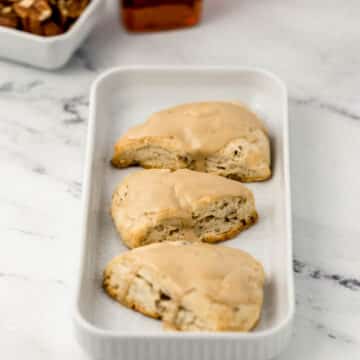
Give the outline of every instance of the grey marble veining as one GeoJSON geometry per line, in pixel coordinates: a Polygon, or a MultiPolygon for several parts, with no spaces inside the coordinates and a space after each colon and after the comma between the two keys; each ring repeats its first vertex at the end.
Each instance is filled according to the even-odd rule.
{"type": "Polygon", "coordinates": [[[291,165],[294,231],[294,266],[297,310],[293,337],[289,347],[278,359],[358,360],[360,352],[360,184],[360,99],[359,2],[355,0],[343,1],[257,1],[205,0],[205,16],[201,26],[185,31],[138,35],[127,35],[119,25],[114,1],[109,1],[106,17],[63,69],[52,73],[0,60],[0,151],[1,173],[0,204],[0,346],[2,359],[10,360],[23,358],[40,360],[72,358],[88,359],[75,342],[71,329],[71,305],[74,283],[79,261],[80,204],[90,85],[97,75],[112,66],[127,65],[239,65],[264,67],[280,76],[288,84],[291,145],[291,165]]]}
{"type": "Polygon", "coordinates": [[[319,268],[314,267],[304,262],[294,258],[293,263],[293,269],[295,274],[309,277],[316,280],[326,280],[331,281],[349,290],[356,291],[360,291],[360,278],[350,278],[340,274],[336,274],[328,273],[323,270],[319,268]]]}
{"type": "Polygon", "coordinates": [[[346,108],[335,104],[320,101],[313,97],[309,98],[301,98],[291,97],[290,96],[289,101],[297,105],[310,106],[315,107],[326,110],[332,112],[333,112],[346,118],[354,120],[360,120],[360,114],[354,112],[349,109],[346,108]]]}

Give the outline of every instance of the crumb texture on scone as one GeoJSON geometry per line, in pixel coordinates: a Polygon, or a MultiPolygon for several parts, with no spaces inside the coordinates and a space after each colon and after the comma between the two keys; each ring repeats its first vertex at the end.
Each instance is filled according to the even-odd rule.
{"type": "Polygon", "coordinates": [[[137,171],[127,176],[117,187],[113,194],[111,212],[114,223],[123,241],[128,247],[132,248],[162,241],[180,240],[210,242],[217,242],[231,238],[247,227],[256,222],[257,218],[254,197],[251,191],[238,182],[215,175],[198,172],[186,169],[173,171],[162,169],[153,169],[137,171]]]}
{"type": "Polygon", "coordinates": [[[160,244],[153,244],[128,251],[114,258],[107,266],[104,272],[104,289],[115,300],[128,307],[136,310],[148,316],[161,319],[166,327],[184,331],[248,331],[254,328],[259,321],[263,300],[264,272],[262,265],[249,254],[240,250],[225,247],[199,243],[177,242],[165,242],[160,244]]]}
{"type": "Polygon", "coordinates": [[[270,161],[270,144],[266,129],[260,119],[246,107],[240,104],[216,101],[184,104],[155,113],[143,124],[133,127],[120,138],[116,144],[112,161],[113,165],[120,168],[135,165],[140,165],[146,168],[164,168],[173,169],[187,168],[216,174],[245,182],[266,180],[271,176],[270,161]]]}

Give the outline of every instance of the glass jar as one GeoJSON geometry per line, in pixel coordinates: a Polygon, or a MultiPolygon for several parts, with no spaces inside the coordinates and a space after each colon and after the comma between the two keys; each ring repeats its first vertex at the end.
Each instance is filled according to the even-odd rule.
{"type": "Polygon", "coordinates": [[[136,32],[168,30],[176,28],[194,26],[199,22],[202,9],[202,0],[121,0],[122,16],[123,23],[127,30],[136,32]]]}

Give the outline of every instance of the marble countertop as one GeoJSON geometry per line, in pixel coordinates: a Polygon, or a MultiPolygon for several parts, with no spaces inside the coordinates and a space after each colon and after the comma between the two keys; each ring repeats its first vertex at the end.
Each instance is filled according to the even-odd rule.
{"type": "Polygon", "coordinates": [[[205,0],[205,16],[201,26],[184,31],[139,35],[127,35],[119,26],[115,4],[114,0],[108,2],[107,16],[73,57],[67,66],[59,71],[47,72],[0,60],[0,150],[1,172],[0,205],[0,341],[1,360],[88,359],[75,341],[72,331],[71,315],[74,284],[79,262],[80,203],[88,105],[89,85],[102,71],[116,65],[245,65],[262,67],[274,72],[287,83],[289,91],[289,112],[291,127],[291,166],[294,236],[294,264],[297,310],[293,337],[289,347],[278,359],[353,360],[360,358],[360,161],[360,93],[359,2],[355,0],[341,1],[317,0],[290,1],[284,0],[262,1],[205,0]]]}

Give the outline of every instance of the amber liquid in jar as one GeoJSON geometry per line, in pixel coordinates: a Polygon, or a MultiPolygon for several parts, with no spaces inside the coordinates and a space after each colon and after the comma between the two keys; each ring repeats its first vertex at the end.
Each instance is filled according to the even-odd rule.
{"type": "Polygon", "coordinates": [[[130,31],[140,32],[147,31],[154,31],[167,30],[176,28],[194,26],[199,22],[202,8],[202,0],[120,0],[122,5],[122,18],[124,26],[130,31]]]}

